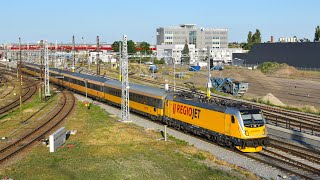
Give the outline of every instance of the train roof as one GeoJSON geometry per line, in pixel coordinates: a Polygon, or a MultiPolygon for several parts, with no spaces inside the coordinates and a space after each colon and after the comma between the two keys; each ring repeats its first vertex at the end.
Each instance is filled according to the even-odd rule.
{"type": "Polygon", "coordinates": [[[71,75],[77,77],[81,79],[85,79],[99,82],[103,83],[108,80],[110,79],[106,78],[105,78],[91,75],[74,72],[70,72],[70,71],[63,70],[56,68],[51,68],[49,69],[60,73],[71,75]]]}
{"type": "MultiPolygon", "coordinates": [[[[120,89],[122,88],[122,84],[120,81],[106,78],[99,77],[91,75],[78,73],[76,72],[72,72],[55,68],[50,68],[51,71],[54,71],[60,73],[66,74],[77,77],[81,79],[86,79],[103,83],[110,86],[120,89]]],[[[167,92],[163,89],[153,87],[149,86],[136,84],[132,83],[129,83],[130,90],[134,91],[141,94],[148,94],[150,95],[163,97],[166,93],[167,92]]],[[[39,67],[41,66],[37,64],[27,63],[29,65],[39,67]]]]}
{"type": "MultiPolygon", "coordinates": [[[[130,90],[135,91],[142,94],[148,94],[156,96],[161,96],[161,97],[165,95],[166,93],[167,92],[163,89],[158,88],[149,86],[136,84],[132,83],[129,83],[130,90]]],[[[107,86],[108,85],[119,88],[120,90],[122,87],[122,83],[120,81],[116,80],[115,80],[110,79],[104,82],[107,86]]]]}
{"type": "MultiPolygon", "coordinates": [[[[71,75],[77,77],[81,79],[84,79],[100,82],[102,83],[108,80],[108,78],[99,77],[86,74],[79,73],[75,72],[71,72],[69,71],[56,68],[51,68],[48,70],[54,71],[60,73],[71,75]]],[[[34,66],[39,68],[40,66],[41,65],[29,63],[25,63],[28,65],[34,66]]]]}

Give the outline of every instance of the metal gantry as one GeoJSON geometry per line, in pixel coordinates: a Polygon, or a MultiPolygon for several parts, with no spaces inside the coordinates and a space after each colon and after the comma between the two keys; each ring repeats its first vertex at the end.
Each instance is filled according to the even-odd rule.
{"type": "Polygon", "coordinates": [[[121,67],[122,73],[122,94],[121,113],[121,120],[124,122],[131,122],[130,118],[129,97],[129,89],[128,70],[128,61],[127,42],[127,36],[125,35],[123,36],[122,49],[121,67]]]}
{"type": "Polygon", "coordinates": [[[49,56],[48,43],[46,40],[45,42],[44,59],[44,87],[45,91],[44,92],[46,97],[49,96],[50,96],[49,78],[49,56]]]}
{"type": "Polygon", "coordinates": [[[97,52],[96,57],[96,72],[97,70],[96,74],[99,75],[100,75],[100,53],[99,55],[100,51],[100,47],[99,36],[97,36],[96,41],[97,45],[96,43],[96,54],[97,52]]]}
{"type": "Polygon", "coordinates": [[[73,35],[72,40],[72,66],[71,69],[72,67],[72,72],[75,72],[75,39],[73,35]]]}

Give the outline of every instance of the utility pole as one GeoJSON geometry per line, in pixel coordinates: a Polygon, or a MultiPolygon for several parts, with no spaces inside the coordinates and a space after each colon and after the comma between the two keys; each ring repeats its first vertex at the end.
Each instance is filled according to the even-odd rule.
{"type": "Polygon", "coordinates": [[[210,59],[211,54],[210,50],[211,52],[210,46],[207,46],[207,56],[208,60],[207,58],[208,75],[207,91],[207,95],[208,99],[211,97],[211,93],[210,88],[212,87],[211,78],[211,74],[210,59]]]}
{"type": "Polygon", "coordinates": [[[122,45],[123,43],[122,54],[121,62],[122,74],[122,94],[121,113],[121,120],[124,122],[133,122],[130,120],[129,101],[129,89],[128,70],[128,61],[127,42],[127,37],[128,36],[124,35],[122,45]]]}
{"type": "Polygon", "coordinates": [[[45,72],[44,77],[44,81],[45,97],[51,96],[50,95],[49,79],[49,52],[48,45],[49,47],[47,40],[45,43],[44,59],[44,70],[45,72]]]}
{"type": "Polygon", "coordinates": [[[122,59],[121,52],[122,54],[121,50],[121,47],[122,45],[120,40],[119,43],[119,81],[123,80],[122,79],[122,60],[121,57],[122,59]]]}
{"type": "Polygon", "coordinates": [[[57,46],[57,41],[56,39],[55,48],[55,60],[54,67],[57,68],[57,60],[58,62],[57,54],[58,44],[57,46]]]}
{"type": "Polygon", "coordinates": [[[7,44],[5,44],[5,55],[4,55],[6,62],[6,69],[8,69],[9,63],[8,56],[8,52],[7,47],[8,49],[7,44]]]}
{"type": "Polygon", "coordinates": [[[100,75],[100,59],[99,52],[100,54],[99,36],[97,36],[96,41],[97,44],[95,45],[97,46],[96,49],[97,54],[96,55],[96,63],[97,75],[100,75]]]}
{"type": "MultiPolygon", "coordinates": [[[[19,58],[20,62],[19,62],[20,78],[20,121],[22,118],[22,56],[21,43],[21,39],[19,36],[19,58]]],[[[17,68],[18,70],[18,66],[17,64],[17,68]]]]}
{"type": "Polygon", "coordinates": [[[72,72],[75,72],[75,51],[74,53],[75,49],[75,41],[74,36],[73,34],[72,41],[72,59],[73,57],[72,64],[72,72]]]}
{"type": "MultiPolygon", "coordinates": [[[[16,70],[17,77],[17,81],[19,81],[19,67],[18,66],[19,62],[18,64],[19,58],[19,52],[16,52],[16,68],[17,72],[16,70]]],[[[19,47],[20,49],[20,44],[19,47]]],[[[19,51],[20,51],[20,50],[19,49],[19,51]]]]}
{"type": "Polygon", "coordinates": [[[42,39],[40,42],[40,52],[39,50],[40,56],[40,70],[39,77],[40,75],[39,80],[40,80],[39,83],[40,83],[39,88],[39,94],[41,102],[43,100],[42,95],[43,94],[42,91],[42,85],[43,69],[43,57],[44,59],[43,55],[44,57],[43,41],[42,39]]]}

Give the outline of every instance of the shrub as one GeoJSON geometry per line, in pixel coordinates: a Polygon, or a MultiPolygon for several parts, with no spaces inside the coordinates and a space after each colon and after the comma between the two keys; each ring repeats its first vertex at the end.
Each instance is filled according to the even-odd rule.
{"type": "Polygon", "coordinates": [[[263,63],[262,64],[258,66],[258,70],[259,69],[262,71],[260,72],[267,73],[271,73],[276,71],[280,69],[285,65],[287,64],[282,63],[284,64],[280,64],[276,62],[265,62],[263,63]]]}

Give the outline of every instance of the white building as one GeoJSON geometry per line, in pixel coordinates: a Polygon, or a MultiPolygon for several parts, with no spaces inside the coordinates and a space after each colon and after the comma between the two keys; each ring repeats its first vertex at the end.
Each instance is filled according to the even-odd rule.
{"type": "Polygon", "coordinates": [[[298,39],[295,37],[290,38],[286,37],[285,38],[281,37],[279,38],[279,42],[283,43],[292,42],[298,42],[298,39]]]}
{"type": "MultiPolygon", "coordinates": [[[[157,59],[161,59],[164,58],[168,64],[172,64],[174,60],[176,65],[181,63],[182,50],[183,50],[185,45],[184,44],[182,45],[157,45],[157,59]]],[[[197,62],[195,45],[191,44],[192,45],[188,45],[189,48],[190,64],[193,64],[197,62]]]]}
{"type": "MultiPolygon", "coordinates": [[[[157,59],[158,59],[164,58],[165,59],[167,63],[171,64],[174,60],[176,64],[181,64],[181,59],[182,51],[185,45],[157,45],[157,59]]],[[[232,60],[232,54],[235,53],[243,53],[243,50],[240,48],[219,48],[221,49],[212,48],[210,54],[214,62],[216,63],[231,64],[232,60]]],[[[207,50],[208,49],[204,48],[200,50],[196,48],[194,44],[189,44],[189,48],[190,64],[197,65],[202,62],[206,61],[207,55],[207,50]]]]}
{"type": "Polygon", "coordinates": [[[205,28],[197,28],[195,24],[181,24],[181,25],[173,27],[161,27],[157,28],[157,45],[183,45],[186,43],[195,45],[195,47],[200,49],[205,48],[209,46],[213,48],[227,48],[228,46],[228,31],[227,29],[205,28]]]}
{"type": "Polygon", "coordinates": [[[98,53],[99,54],[99,58],[100,58],[102,62],[115,63],[116,61],[116,59],[114,53],[108,53],[104,51],[102,52],[90,52],[89,55],[89,63],[96,63],[97,57],[98,53]]]}
{"type": "MultiPolygon", "coordinates": [[[[214,49],[215,48],[211,49],[210,54],[211,57],[215,63],[231,64],[232,62],[232,54],[235,53],[244,53],[243,49],[239,48],[226,48],[214,49]]],[[[207,49],[205,48],[203,49],[198,51],[197,56],[198,54],[198,59],[200,59],[202,61],[205,59],[203,58],[207,56],[207,49]]]]}

